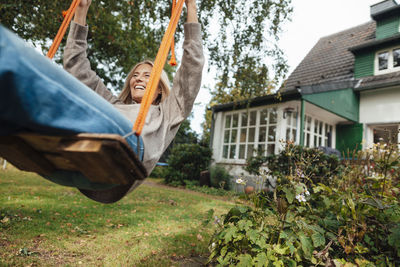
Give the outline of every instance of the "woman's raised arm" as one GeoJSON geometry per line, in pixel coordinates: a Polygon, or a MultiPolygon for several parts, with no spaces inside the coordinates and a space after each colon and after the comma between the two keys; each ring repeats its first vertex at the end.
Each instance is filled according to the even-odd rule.
{"type": "Polygon", "coordinates": [[[86,19],[88,10],[91,4],[91,1],[93,0],[81,0],[80,3],[75,12],[74,21],[74,22],[84,26],[86,26],[86,19]]]}
{"type": "Polygon", "coordinates": [[[185,2],[187,9],[187,18],[186,22],[189,23],[198,23],[197,11],[196,0],[186,0],[185,2]]]}

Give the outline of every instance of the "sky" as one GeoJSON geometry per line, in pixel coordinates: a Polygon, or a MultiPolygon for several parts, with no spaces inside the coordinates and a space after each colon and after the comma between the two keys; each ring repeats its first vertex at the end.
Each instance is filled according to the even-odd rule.
{"type": "MultiPolygon", "coordinates": [[[[279,43],[286,56],[289,67],[289,75],[302,60],[317,42],[321,38],[367,22],[371,20],[370,13],[370,6],[377,3],[381,2],[381,0],[292,0],[293,11],[291,20],[283,25],[283,31],[279,43]]],[[[211,98],[207,89],[201,88],[193,110],[193,117],[191,120],[191,128],[199,134],[203,133],[202,132],[201,124],[204,120],[204,111],[211,98]]],[[[208,75],[206,71],[207,69],[207,61],[203,75],[203,85],[212,86],[213,82],[212,78],[213,74],[208,75]]]]}

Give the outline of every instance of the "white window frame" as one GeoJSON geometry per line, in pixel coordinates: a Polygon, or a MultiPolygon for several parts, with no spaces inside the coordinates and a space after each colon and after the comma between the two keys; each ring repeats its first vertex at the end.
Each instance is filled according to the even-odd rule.
{"type": "MultiPolygon", "coordinates": [[[[274,145],[274,154],[278,153],[279,149],[279,127],[281,127],[281,111],[278,107],[278,105],[272,105],[270,106],[265,106],[249,109],[244,109],[235,111],[227,112],[223,115],[222,140],[222,148],[219,155],[220,161],[228,163],[235,163],[244,164],[248,156],[249,151],[248,146],[253,146],[253,152],[258,148],[260,144],[264,145],[265,150],[264,155],[267,153],[268,145],[274,145]],[[273,124],[269,124],[269,118],[265,126],[267,129],[266,136],[266,140],[262,141],[259,141],[261,127],[265,127],[260,124],[261,112],[265,110],[269,110],[269,112],[275,108],[276,116],[276,122],[273,124]],[[275,141],[268,141],[268,134],[270,126],[275,126],[275,141]],[[249,128],[255,128],[254,138],[254,142],[249,142],[249,128]],[[250,116],[251,112],[256,112],[256,122],[254,126],[250,124],[250,116]],[[232,128],[232,119],[235,114],[239,115],[238,116],[238,127],[232,128]],[[242,113],[247,113],[247,123],[246,127],[242,127],[242,113]],[[245,142],[240,140],[241,132],[242,129],[246,129],[246,138],[245,142]],[[232,129],[237,129],[236,140],[233,142],[231,142],[232,129]],[[245,146],[244,157],[240,159],[240,149],[241,145],[245,146]],[[225,133],[228,129],[230,131],[229,136],[229,142],[225,142],[225,133]],[[235,146],[235,154],[233,158],[230,158],[231,154],[231,149],[234,144],[235,146]],[[229,115],[231,118],[231,122],[228,128],[226,126],[226,121],[229,115]],[[225,146],[228,146],[227,157],[224,157],[224,152],[225,146]]],[[[268,112],[268,117],[270,116],[268,112]]]]}
{"type": "Polygon", "coordinates": [[[296,144],[298,144],[298,137],[299,133],[298,131],[299,127],[298,126],[300,117],[298,112],[297,111],[293,111],[286,114],[286,120],[285,135],[285,139],[288,143],[288,141],[293,142],[296,144]],[[293,135],[293,130],[295,133],[295,135],[293,135]],[[295,124],[292,123],[295,121],[295,124]],[[289,132],[289,137],[288,134],[288,130],[289,132]]]}
{"type": "MultiPolygon", "coordinates": [[[[320,146],[324,146],[324,147],[328,146],[328,138],[326,134],[326,129],[327,125],[328,127],[331,131],[331,138],[333,138],[333,136],[334,126],[331,124],[321,119],[308,114],[305,115],[304,128],[304,146],[310,148],[318,147],[320,146]],[[311,124],[310,125],[310,129],[308,130],[307,128],[308,124],[311,124]],[[309,135],[309,142],[307,142],[307,135],[309,135]],[[320,132],[320,127],[322,121],[322,128],[320,132]],[[309,123],[309,122],[308,118],[312,121],[309,123]],[[317,124],[317,129],[316,127],[317,124]],[[316,140],[317,142],[314,141],[316,140]]],[[[332,140],[332,142],[331,147],[335,146],[334,145],[332,140]]]]}
{"type": "Polygon", "coordinates": [[[374,74],[376,75],[380,75],[389,73],[397,71],[400,71],[400,65],[395,67],[393,67],[393,62],[394,64],[393,57],[393,51],[397,49],[400,49],[400,46],[395,46],[389,48],[380,50],[376,52],[375,56],[374,65],[374,74]],[[388,68],[383,70],[379,70],[379,54],[384,53],[384,52],[388,52],[388,68]]]}

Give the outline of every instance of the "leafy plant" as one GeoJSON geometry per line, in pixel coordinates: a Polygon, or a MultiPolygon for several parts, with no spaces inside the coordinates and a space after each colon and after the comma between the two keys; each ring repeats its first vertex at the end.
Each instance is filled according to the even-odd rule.
{"type": "Polygon", "coordinates": [[[217,165],[215,165],[210,168],[210,174],[211,186],[215,188],[222,188],[226,190],[230,190],[232,180],[232,176],[230,175],[226,169],[221,166],[217,165]]]}
{"type": "Polygon", "coordinates": [[[400,156],[396,145],[377,145],[369,150],[359,152],[351,159],[339,163],[337,159],[327,158],[316,150],[302,149],[289,144],[281,154],[272,161],[273,167],[267,166],[275,175],[277,182],[273,192],[261,192],[251,195],[247,206],[239,206],[231,209],[224,217],[211,241],[210,250],[210,260],[216,262],[221,266],[229,265],[258,266],[308,266],[312,265],[339,266],[396,266],[400,264],[400,200],[400,182],[397,173],[400,156]],[[285,156],[288,161],[284,165],[282,160],[285,156]],[[278,166],[282,167],[280,172],[278,166]]]}

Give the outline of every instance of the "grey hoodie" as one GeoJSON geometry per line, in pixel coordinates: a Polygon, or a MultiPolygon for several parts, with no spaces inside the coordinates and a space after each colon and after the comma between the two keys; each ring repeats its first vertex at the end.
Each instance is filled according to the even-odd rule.
{"type": "MultiPolygon", "coordinates": [[[[162,102],[158,105],[151,105],[145,123],[141,136],[144,143],[144,153],[143,164],[149,175],[163,153],[175,136],[178,130],[180,125],[191,112],[195,99],[199,91],[201,84],[202,71],[204,63],[204,59],[201,36],[201,28],[199,23],[186,23],[184,26],[184,33],[185,37],[183,45],[183,54],[180,66],[173,80],[173,85],[169,96],[162,102]]],[[[106,87],[100,78],[91,68],[86,52],[87,48],[87,41],[88,27],[77,24],[72,21],[64,53],[64,68],[83,83],[103,97],[134,124],[139,111],[140,104],[125,104],[111,93],[106,87]]]]}

